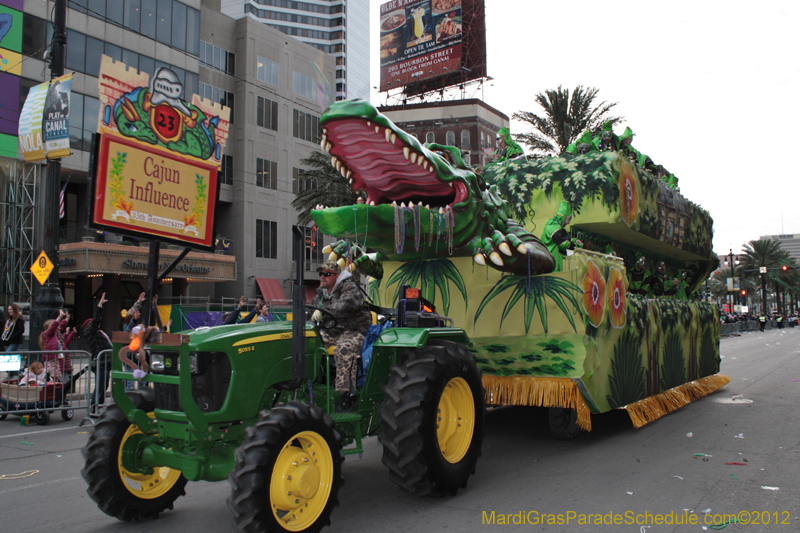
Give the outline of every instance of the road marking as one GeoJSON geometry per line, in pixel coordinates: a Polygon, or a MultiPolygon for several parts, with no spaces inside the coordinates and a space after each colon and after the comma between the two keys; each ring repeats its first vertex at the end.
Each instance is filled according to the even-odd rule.
{"type": "Polygon", "coordinates": [[[59,431],[80,429],[79,425],[73,427],[69,427],[49,429],[45,430],[35,431],[20,433],[9,435],[0,436],[0,439],[9,438],[13,438],[44,433],[59,431]]]}
{"type": "Polygon", "coordinates": [[[11,489],[4,490],[0,490],[0,494],[8,493],[17,491],[55,484],[68,481],[72,481],[81,479],[80,475],[74,477],[66,478],[28,485],[11,489]]]}

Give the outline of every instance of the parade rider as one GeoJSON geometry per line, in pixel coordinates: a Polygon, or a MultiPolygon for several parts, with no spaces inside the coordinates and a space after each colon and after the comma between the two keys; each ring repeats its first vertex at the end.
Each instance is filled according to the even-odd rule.
{"type": "Polygon", "coordinates": [[[355,403],[355,397],[357,358],[360,354],[368,329],[371,324],[371,315],[366,302],[364,293],[354,280],[352,274],[347,269],[342,270],[336,261],[328,260],[316,269],[320,276],[320,288],[311,305],[324,309],[314,311],[310,319],[318,324],[321,337],[326,349],[335,346],[334,357],[336,368],[335,390],[341,393],[341,398],[336,407],[336,411],[349,411],[355,403]]]}
{"type": "Polygon", "coordinates": [[[565,228],[571,222],[571,207],[567,201],[562,200],[556,215],[547,221],[544,227],[541,240],[550,252],[556,262],[555,272],[562,271],[563,267],[563,256],[566,255],[567,250],[572,250],[583,247],[583,243],[579,240],[570,237],[565,228]]]}

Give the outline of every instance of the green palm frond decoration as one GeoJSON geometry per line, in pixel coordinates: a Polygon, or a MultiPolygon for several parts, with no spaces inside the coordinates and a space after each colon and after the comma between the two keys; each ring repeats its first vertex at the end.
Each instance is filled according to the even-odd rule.
{"type": "Polygon", "coordinates": [[[675,387],[682,384],[686,381],[686,372],[683,349],[680,335],[676,332],[667,336],[664,348],[663,361],[660,367],[660,383],[662,391],[675,387]]]}
{"type": "Polygon", "coordinates": [[[720,360],[717,354],[713,335],[707,330],[702,337],[700,348],[699,367],[699,377],[704,377],[716,374],[719,370],[719,366],[720,360]]]}
{"type": "Polygon", "coordinates": [[[368,284],[368,297],[370,298],[374,305],[381,306],[380,286],[382,280],[370,277],[368,284]]]}
{"type": "Polygon", "coordinates": [[[577,285],[557,277],[545,276],[537,276],[529,278],[522,276],[504,275],[495,285],[483,299],[477,310],[474,321],[476,323],[486,306],[497,296],[509,289],[513,289],[506,304],[500,319],[500,327],[507,316],[519,300],[524,298],[524,312],[525,330],[528,334],[534,313],[537,309],[545,333],[548,332],[546,301],[547,297],[554,301],[568,319],[573,329],[577,332],[574,320],[568,304],[572,305],[572,310],[577,310],[578,306],[577,295],[579,291],[577,285]]]}
{"type": "MultiPolygon", "coordinates": [[[[423,297],[431,302],[436,303],[435,295],[437,290],[441,296],[441,306],[445,315],[449,314],[450,302],[450,290],[449,283],[453,283],[461,294],[466,308],[468,308],[468,299],[466,285],[462,276],[450,260],[445,258],[440,258],[422,261],[406,262],[392,274],[387,283],[387,289],[396,283],[400,286],[406,284],[413,287],[419,287],[423,297]]],[[[397,305],[399,295],[396,290],[393,300],[393,305],[397,305]]]]}
{"type": "Polygon", "coordinates": [[[625,331],[614,348],[614,357],[612,361],[609,379],[611,394],[606,397],[611,408],[618,408],[645,398],[645,369],[642,362],[640,339],[629,331],[625,331]]]}

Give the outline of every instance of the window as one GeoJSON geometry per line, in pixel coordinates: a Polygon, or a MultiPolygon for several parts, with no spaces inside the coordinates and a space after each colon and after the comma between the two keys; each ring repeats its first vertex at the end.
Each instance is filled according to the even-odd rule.
{"type": "Polygon", "coordinates": [[[52,24],[36,17],[31,16],[26,13],[23,16],[22,47],[22,53],[26,56],[31,56],[37,59],[42,59],[45,50],[49,45],[52,39],[52,24]]]}
{"type": "MultiPolygon", "coordinates": [[[[172,8],[173,2],[161,0],[163,1],[158,2],[157,8],[156,31],[156,37],[158,42],[168,45],[172,44],[171,43],[172,17],[172,8]]],[[[185,25],[185,20],[183,22],[185,25]]]]}
{"type": "Polygon", "coordinates": [[[461,148],[467,150],[471,149],[470,137],[470,133],[469,130],[462,130],[461,133],[461,148]]]}
{"type": "Polygon", "coordinates": [[[179,2],[175,2],[173,5],[172,20],[172,46],[182,50],[186,49],[186,32],[187,6],[179,2]]]}
{"type": "Polygon", "coordinates": [[[156,39],[156,0],[141,0],[141,10],[140,33],[143,35],[152,39],[156,39]]]}
{"type": "Polygon", "coordinates": [[[277,190],[277,162],[271,161],[265,159],[257,158],[256,181],[256,186],[266,188],[277,190]]]}
{"type": "Polygon", "coordinates": [[[293,71],[293,89],[294,93],[310,99],[315,99],[316,91],[316,80],[299,72],[293,71]]]}
{"type": "Polygon", "coordinates": [[[257,99],[257,125],[269,129],[276,131],[278,130],[277,122],[278,122],[278,103],[259,96],[257,99]]]}
{"type": "MultiPolygon", "coordinates": [[[[230,108],[230,118],[229,122],[233,125],[234,103],[234,94],[225,90],[200,82],[197,93],[201,97],[230,108]]],[[[188,95],[192,93],[188,88],[189,83],[187,80],[187,89],[184,93],[188,95]]]]}
{"type": "Polygon", "coordinates": [[[486,147],[485,136],[483,131],[481,131],[480,134],[480,148],[482,149],[486,147]]]}
{"type": "Polygon", "coordinates": [[[100,61],[104,51],[104,45],[103,41],[87,36],[85,41],[86,45],[85,64],[85,73],[95,77],[99,77],[100,65],[100,61]]]}
{"type": "Polygon", "coordinates": [[[80,72],[84,72],[85,68],[86,48],[86,36],[83,34],[67,28],[67,38],[69,45],[66,49],[66,69],[80,72]]]}
{"type": "Polygon", "coordinates": [[[272,221],[256,219],[256,258],[262,258],[277,259],[277,223],[272,221]]]}
{"type": "Polygon", "coordinates": [[[204,66],[224,72],[230,75],[234,75],[235,71],[235,54],[203,41],[199,41],[199,60],[204,66]]]}
{"type": "Polygon", "coordinates": [[[263,57],[257,55],[257,78],[262,81],[277,86],[279,85],[279,64],[263,57]]]}
{"type": "Polygon", "coordinates": [[[313,177],[300,175],[305,170],[298,168],[293,168],[292,173],[292,181],[293,185],[292,188],[294,194],[298,194],[304,191],[317,188],[317,180],[313,177]]]}
{"type": "Polygon", "coordinates": [[[222,157],[219,177],[220,183],[228,185],[232,185],[233,181],[233,168],[234,164],[232,155],[223,155],[222,157]]]}
{"type": "MultiPolygon", "coordinates": [[[[311,270],[311,263],[314,262],[318,263],[323,261],[322,244],[322,237],[321,232],[317,231],[316,228],[300,226],[292,226],[299,228],[304,234],[305,265],[307,270],[311,270]]],[[[292,246],[292,260],[297,261],[296,247],[292,246]]]]}
{"type": "Polygon", "coordinates": [[[462,159],[466,166],[470,166],[471,164],[471,153],[468,151],[463,151],[461,154],[462,159]]]}
{"type": "Polygon", "coordinates": [[[108,20],[122,27],[123,23],[124,5],[124,0],[106,0],[106,16],[108,20]]]}
{"type": "Polygon", "coordinates": [[[187,16],[186,51],[194,55],[199,55],[200,40],[199,38],[200,28],[200,11],[192,8],[187,8],[187,16]]]}
{"type": "Polygon", "coordinates": [[[293,112],[293,137],[312,142],[316,142],[316,140],[319,136],[319,118],[313,115],[295,109],[293,112]]]}
{"type": "Polygon", "coordinates": [[[446,133],[446,145],[451,146],[455,146],[455,134],[452,130],[448,130],[446,133]]]}
{"type": "Polygon", "coordinates": [[[433,132],[427,132],[425,142],[428,143],[434,143],[435,141],[435,136],[433,132]]]}
{"type": "Polygon", "coordinates": [[[124,26],[130,29],[134,32],[139,33],[140,23],[141,0],[125,0],[124,17],[124,26]]]}

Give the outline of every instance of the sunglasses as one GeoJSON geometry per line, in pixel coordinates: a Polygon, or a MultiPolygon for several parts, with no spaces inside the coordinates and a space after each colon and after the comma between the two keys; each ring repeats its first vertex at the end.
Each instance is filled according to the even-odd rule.
{"type": "Polygon", "coordinates": [[[335,275],[333,272],[321,272],[319,273],[320,277],[329,277],[335,275]]]}

